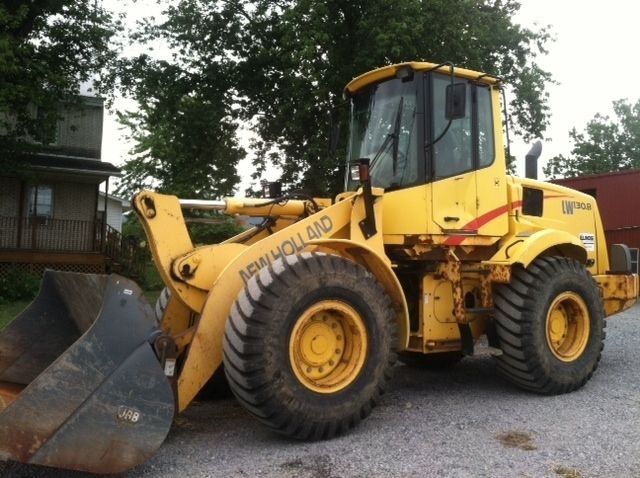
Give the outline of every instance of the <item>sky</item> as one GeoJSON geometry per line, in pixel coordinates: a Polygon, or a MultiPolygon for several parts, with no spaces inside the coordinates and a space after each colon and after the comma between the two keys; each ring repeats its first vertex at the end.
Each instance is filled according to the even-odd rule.
{"type": "MultiPolygon", "coordinates": [[[[569,154],[572,146],[568,132],[575,126],[580,131],[596,113],[613,116],[612,101],[625,98],[635,102],[640,98],[640,62],[637,58],[638,34],[640,27],[640,2],[632,0],[521,0],[522,8],[514,20],[524,26],[550,25],[555,41],[547,45],[549,53],[536,61],[545,69],[551,72],[557,84],[548,84],[551,123],[543,143],[543,150],[539,163],[540,172],[547,160],[559,154],[569,154]]],[[[131,146],[124,141],[113,111],[109,111],[105,117],[103,136],[103,160],[119,165],[123,163],[131,146]]],[[[135,19],[148,15],[159,16],[163,7],[153,0],[103,0],[103,6],[117,11],[126,9],[128,23],[133,24],[135,19]]],[[[517,160],[517,174],[524,175],[524,157],[531,146],[516,138],[512,138],[511,151],[517,160]]],[[[250,156],[240,164],[241,185],[237,188],[240,195],[249,184],[249,176],[252,170],[250,156]]],[[[117,109],[135,108],[135,103],[119,98],[113,106],[117,109]]],[[[277,180],[277,171],[267,172],[267,180],[277,180]]]]}

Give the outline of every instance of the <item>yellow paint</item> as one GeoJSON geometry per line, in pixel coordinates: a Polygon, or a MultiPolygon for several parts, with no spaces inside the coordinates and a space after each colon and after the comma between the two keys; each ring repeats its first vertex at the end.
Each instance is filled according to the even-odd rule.
{"type": "Polygon", "coordinates": [[[564,255],[573,257],[583,263],[586,259],[587,255],[583,245],[576,236],[566,231],[550,229],[543,229],[526,236],[521,236],[517,235],[511,236],[508,240],[504,240],[501,249],[485,264],[490,264],[507,263],[511,264],[518,263],[526,267],[544,252],[554,247],[564,246],[564,255]]]}
{"type": "Polygon", "coordinates": [[[202,290],[208,292],[215,280],[228,263],[230,257],[234,257],[238,255],[249,246],[243,244],[229,243],[224,244],[204,246],[197,248],[193,251],[174,259],[172,269],[174,277],[180,277],[185,283],[202,290]],[[189,275],[183,275],[182,272],[187,267],[190,272],[189,275]]]}
{"type": "Polygon", "coordinates": [[[169,335],[175,335],[181,333],[190,327],[192,321],[193,313],[191,309],[181,301],[179,297],[171,295],[169,299],[163,316],[161,320],[161,328],[163,332],[169,335]]]}
{"type": "Polygon", "coordinates": [[[133,198],[133,206],[139,217],[148,239],[153,260],[164,283],[171,290],[171,295],[177,297],[194,312],[200,313],[206,297],[207,292],[175,280],[171,271],[173,259],[192,251],[194,247],[188,233],[178,198],[174,196],[163,195],[149,191],[142,191],[133,198]]]}
{"type": "Polygon", "coordinates": [[[249,214],[253,216],[276,216],[285,215],[298,217],[306,213],[307,207],[306,201],[298,200],[289,200],[274,203],[271,199],[233,198],[225,198],[225,213],[230,215],[239,214],[249,214]]]}
{"type": "Polygon", "coordinates": [[[399,243],[403,243],[406,235],[423,235],[427,233],[428,229],[428,221],[429,209],[427,201],[428,193],[430,192],[429,185],[421,185],[419,186],[397,190],[385,194],[383,204],[382,227],[385,243],[391,242],[393,235],[397,235],[399,243]]]}
{"type": "Polygon", "coordinates": [[[341,301],[333,300],[325,300],[312,305],[300,315],[292,331],[289,346],[289,357],[291,368],[301,384],[310,390],[323,394],[335,393],[349,386],[361,374],[369,348],[367,331],[362,318],[351,306],[341,301]]]}
{"type": "MultiPolygon", "coordinates": [[[[433,69],[438,64],[425,62],[406,62],[387,66],[376,69],[359,76],[349,82],[345,88],[346,93],[353,94],[369,85],[394,77],[399,69],[403,67],[408,67],[415,71],[421,71],[433,69]]],[[[458,77],[469,79],[476,79],[482,75],[482,73],[462,68],[455,67],[454,74],[458,77]]],[[[479,81],[486,84],[497,84],[497,79],[486,76],[479,81]]],[[[445,66],[436,71],[445,74],[449,74],[450,70],[449,66],[445,66]]]]}

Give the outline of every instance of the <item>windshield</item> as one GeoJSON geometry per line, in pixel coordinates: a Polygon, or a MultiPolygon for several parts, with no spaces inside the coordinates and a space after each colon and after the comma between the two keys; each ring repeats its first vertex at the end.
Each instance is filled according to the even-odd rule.
{"type": "MultiPolygon", "coordinates": [[[[416,183],[418,179],[416,103],[417,105],[416,82],[397,79],[393,79],[370,87],[355,95],[352,102],[351,126],[348,161],[354,161],[367,157],[370,161],[370,175],[373,187],[396,188],[416,183]]],[[[347,177],[347,190],[356,190],[358,183],[347,177]]]]}

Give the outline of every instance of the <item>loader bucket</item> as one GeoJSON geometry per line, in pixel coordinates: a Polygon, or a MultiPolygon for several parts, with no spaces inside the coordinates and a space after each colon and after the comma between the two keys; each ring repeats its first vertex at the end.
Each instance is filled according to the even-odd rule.
{"type": "Polygon", "coordinates": [[[122,277],[45,271],[40,292],[36,299],[0,333],[0,459],[99,473],[115,473],[129,469],[147,460],[159,447],[168,433],[174,416],[175,394],[151,345],[160,332],[152,311],[135,283],[122,277]]]}

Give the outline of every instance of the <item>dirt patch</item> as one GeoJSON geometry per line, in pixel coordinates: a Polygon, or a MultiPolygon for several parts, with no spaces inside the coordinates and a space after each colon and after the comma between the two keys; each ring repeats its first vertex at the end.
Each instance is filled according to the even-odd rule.
{"type": "Polygon", "coordinates": [[[583,476],[577,469],[569,467],[562,465],[557,465],[553,467],[553,471],[560,476],[564,478],[583,478],[583,476]]]}
{"type": "Polygon", "coordinates": [[[516,448],[529,451],[537,449],[532,437],[529,433],[521,431],[510,431],[501,433],[496,436],[497,440],[505,447],[516,448]]]}
{"type": "Polygon", "coordinates": [[[299,458],[282,463],[280,466],[283,471],[284,476],[294,476],[297,478],[329,478],[332,476],[331,461],[329,457],[325,455],[320,455],[318,456],[308,456],[303,459],[299,458]]]}

